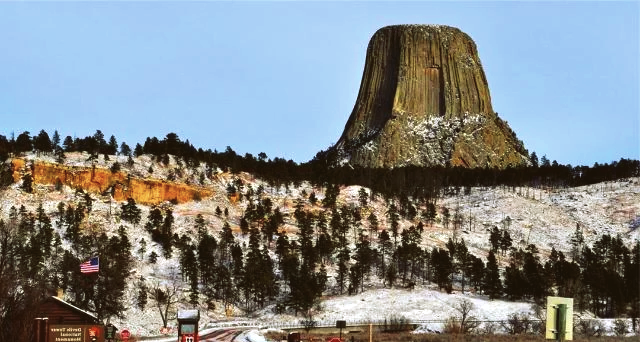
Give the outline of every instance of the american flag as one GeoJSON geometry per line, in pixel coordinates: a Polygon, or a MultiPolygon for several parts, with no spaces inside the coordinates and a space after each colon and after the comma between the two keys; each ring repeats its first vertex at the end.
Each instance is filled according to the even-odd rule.
{"type": "Polygon", "coordinates": [[[85,262],[80,264],[80,269],[81,273],[89,273],[98,272],[99,270],[99,257],[96,256],[85,262]]]}

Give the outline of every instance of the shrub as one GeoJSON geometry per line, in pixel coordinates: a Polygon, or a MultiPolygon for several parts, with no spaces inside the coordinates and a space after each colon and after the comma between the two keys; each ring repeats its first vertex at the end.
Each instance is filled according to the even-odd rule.
{"type": "Polygon", "coordinates": [[[530,319],[528,314],[524,313],[519,314],[514,312],[513,314],[509,315],[507,320],[502,322],[501,323],[502,328],[508,333],[512,335],[523,334],[528,333],[532,326],[532,322],[530,319]]]}
{"type": "Polygon", "coordinates": [[[625,336],[628,332],[628,323],[626,320],[622,319],[617,319],[614,321],[614,325],[612,329],[616,336],[625,336]]]}
{"type": "Polygon", "coordinates": [[[300,324],[304,327],[304,329],[307,333],[308,334],[310,330],[314,328],[318,325],[318,321],[311,319],[302,319],[304,320],[300,320],[300,324]]]}
{"type": "Polygon", "coordinates": [[[496,333],[498,326],[495,322],[491,321],[486,321],[482,326],[481,333],[487,335],[493,335],[496,333]]]}
{"type": "Polygon", "coordinates": [[[119,172],[121,170],[121,166],[119,162],[117,161],[115,162],[114,162],[110,168],[110,171],[113,173],[119,172]]]}
{"type": "Polygon", "coordinates": [[[385,318],[382,328],[383,332],[397,332],[409,330],[413,328],[408,319],[402,316],[393,315],[388,318],[385,318]]]}
{"type": "Polygon", "coordinates": [[[443,326],[443,333],[448,334],[457,334],[462,333],[462,328],[459,320],[454,317],[449,317],[443,326]]]}
{"type": "Polygon", "coordinates": [[[576,321],[574,329],[579,334],[585,337],[597,337],[602,336],[605,331],[605,328],[602,322],[597,320],[584,319],[576,321]]]}

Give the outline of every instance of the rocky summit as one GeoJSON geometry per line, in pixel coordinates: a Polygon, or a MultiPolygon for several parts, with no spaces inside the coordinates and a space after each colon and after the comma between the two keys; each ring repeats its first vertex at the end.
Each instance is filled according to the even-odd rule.
{"type": "Polygon", "coordinates": [[[439,25],[397,25],[381,28],[373,35],[368,46],[364,71],[357,100],[340,139],[329,151],[336,162],[357,166],[379,168],[389,168],[407,166],[451,166],[503,168],[510,166],[525,165],[529,163],[527,151],[507,124],[493,111],[487,79],[483,70],[474,41],[466,34],[457,28],[439,25]]]}

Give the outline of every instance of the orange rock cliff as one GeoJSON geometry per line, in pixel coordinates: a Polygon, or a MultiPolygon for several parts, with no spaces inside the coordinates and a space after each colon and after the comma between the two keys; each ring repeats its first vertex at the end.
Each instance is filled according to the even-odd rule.
{"type": "MultiPolygon", "coordinates": [[[[108,168],[68,166],[40,161],[30,163],[33,180],[35,184],[48,184],[53,185],[59,182],[72,188],[80,188],[86,191],[100,194],[113,188],[113,198],[117,201],[123,201],[130,197],[140,204],[151,205],[174,200],[181,204],[199,198],[203,198],[213,195],[211,190],[194,186],[155,179],[147,179],[135,178],[123,172],[111,172],[108,168]]],[[[28,168],[26,160],[20,158],[16,158],[11,161],[14,181],[19,181],[28,168]]]]}

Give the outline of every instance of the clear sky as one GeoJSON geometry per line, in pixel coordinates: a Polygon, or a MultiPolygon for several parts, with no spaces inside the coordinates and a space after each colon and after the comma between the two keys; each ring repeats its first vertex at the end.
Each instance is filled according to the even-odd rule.
{"type": "Polygon", "coordinates": [[[460,28],[475,40],[488,80],[494,109],[507,121],[528,150],[565,164],[590,165],[626,158],[640,159],[639,116],[639,2],[199,2],[4,2],[0,3],[0,134],[7,136],[27,130],[33,135],[43,128],[51,135],[56,128],[62,136],[90,136],[98,129],[132,146],[150,136],[162,138],[171,131],[198,147],[223,150],[229,145],[239,154],[265,152],[270,158],[281,157],[302,163],[337,141],[352,110],[359,89],[368,41],[377,28],[393,24],[444,24],[460,28]]]}

